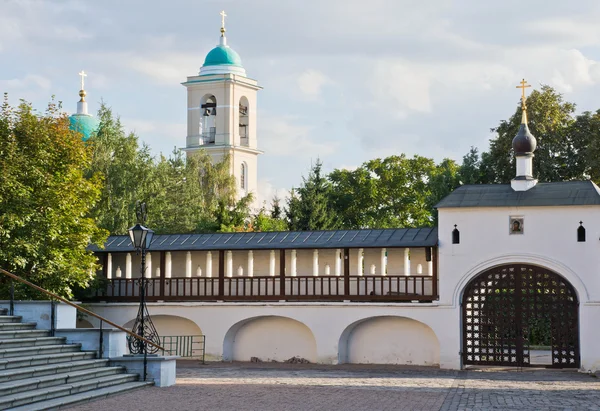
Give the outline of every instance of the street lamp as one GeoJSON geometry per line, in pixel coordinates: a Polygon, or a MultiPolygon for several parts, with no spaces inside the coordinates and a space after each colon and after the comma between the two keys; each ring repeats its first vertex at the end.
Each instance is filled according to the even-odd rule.
{"type": "MultiPolygon", "coordinates": [[[[160,345],[159,337],[149,314],[145,301],[147,282],[145,273],[146,265],[145,259],[147,250],[150,246],[153,238],[154,232],[138,223],[133,227],[128,230],[132,244],[137,253],[141,255],[141,268],[139,282],[139,289],[140,303],[138,313],[132,329],[132,332],[145,339],[160,345]]],[[[128,346],[131,354],[144,355],[144,381],[146,380],[147,358],[148,353],[153,354],[159,351],[157,347],[147,344],[145,340],[127,336],[128,346]]]]}

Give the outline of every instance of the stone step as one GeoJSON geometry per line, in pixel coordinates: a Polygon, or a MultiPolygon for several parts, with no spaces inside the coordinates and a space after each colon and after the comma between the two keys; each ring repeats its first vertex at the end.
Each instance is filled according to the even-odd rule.
{"type": "Polygon", "coordinates": [[[33,330],[16,330],[0,331],[0,340],[11,339],[31,338],[46,337],[50,337],[50,331],[46,330],[39,330],[35,329],[33,330]]]}
{"type": "Polygon", "coordinates": [[[0,410],[31,404],[36,402],[43,401],[99,389],[116,385],[118,386],[137,381],[140,377],[136,374],[117,374],[102,377],[49,387],[27,391],[0,397],[0,410]]]}
{"type": "Polygon", "coordinates": [[[21,323],[0,323],[0,331],[17,330],[34,330],[36,327],[37,323],[33,322],[28,323],[24,323],[20,322],[21,323]]]}
{"type": "Polygon", "coordinates": [[[0,349],[14,348],[25,347],[33,347],[49,345],[61,345],[66,343],[66,337],[39,337],[37,338],[30,338],[14,339],[0,340],[0,349]]]}
{"type": "Polygon", "coordinates": [[[49,345],[29,347],[14,348],[0,349],[0,358],[11,358],[29,356],[51,354],[55,353],[78,352],[81,350],[81,344],[61,344],[59,345],[49,345]]]}
{"type": "Polygon", "coordinates": [[[11,369],[31,366],[52,364],[88,359],[94,359],[96,355],[96,352],[71,352],[54,354],[38,355],[24,357],[20,357],[0,359],[0,369],[11,369]]]}
{"type": "Polygon", "coordinates": [[[10,409],[13,411],[31,411],[54,410],[62,409],[62,408],[101,399],[133,390],[148,387],[153,385],[153,382],[132,382],[114,386],[107,387],[95,390],[83,392],[76,394],[29,404],[10,409]]]}
{"type": "Polygon", "coordinates": [[[4,382],[56,374],[85,370],[108,366],[109,360],[107,359],[96,359],[92,360],[82,360],[71,362],[59,363],[41,366],[25,367],[18,369],[10,369],[0,371],[0,383],[4,382]]]}
{"type": "Polygon", "coordinates": [[[0,315],[0,323],[17,323],[21,322],[22,318],[22,316],[16,316],[4,315],[0,315]]]}
{"type": "Polygon", "coordinates": [[[0,397],[25,391],[29,391],[64,384],[69,384],[90,379],[103,377],[111,375],[121,374],[125,374],[126,370],[125,367],[119,366],[117,367],[102,367],[49,375],[5,382],[0,384],[0,397]]]}

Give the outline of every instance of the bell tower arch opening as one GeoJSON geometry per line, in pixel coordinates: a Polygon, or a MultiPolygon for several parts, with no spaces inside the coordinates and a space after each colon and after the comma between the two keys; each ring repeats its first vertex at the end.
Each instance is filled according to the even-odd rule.
{"type": "Polygon", "coordinates": [[[211,94],[203,96],[200,103],[200,115],[199,127],[200,145],[215,144],[216,138],[216,127],[217,105],[217,101],[215,96],[211,94]]]}
{"type": "Polygon", "coordinates": [[[239,129],[240,145],[248,147],[250,138],[249,131],[250,131],[249,126],[250,121],[249,118],[249,103],[247,98],[244,96],[240,98],[239,105],[239,129]]]}

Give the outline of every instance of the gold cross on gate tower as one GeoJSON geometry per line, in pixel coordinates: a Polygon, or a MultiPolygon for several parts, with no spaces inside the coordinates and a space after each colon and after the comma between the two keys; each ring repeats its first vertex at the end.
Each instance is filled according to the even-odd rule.
{"type": "Polygon", "coordinates": [[[524,79],[520,82],[520,86],[516,86],[516,88],[521,88],[522,90],[522,98],[521,96],[522,102],[522,108],[525,109],[526,109],[526,100],[525,89],[530,87],[532,86],[526,83],[528,82],[524,79]]]}
{"type": "Polygon", "coordinates": [[[225,17],[227,16],[224,10],[220,12],[221,18],[221,33],[223,37],[226,30],[225,29],[225,17]]]}

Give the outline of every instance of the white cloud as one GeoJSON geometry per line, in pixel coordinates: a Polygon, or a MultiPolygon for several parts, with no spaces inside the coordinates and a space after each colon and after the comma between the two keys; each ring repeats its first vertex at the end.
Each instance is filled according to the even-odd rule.
{"type": "Polygon", "coordinates": [[[292,156],[297,157],[302,156],[315,157],[328,155],[334,152],[338,143],[332,142],[317,141],[314,137],[314,128],[311,126],[300,124],[298,119],[290,116],[275,116],[266,114],[261,116],[261,120],[259,124],[260,148],[266,150],[270,155],[281,156],[292,156]]]}
{"type": "Polygon", "coordinates": [[[259,208],[265,205],[266,209],[269,210],[273,199],[275,196],[279,198],[281,206],[284,206],[289,195],[289,190],[286,188],[278,188],[273,184],[272,179],[267,178],[263,178],[258,180],[257,204],[259,208]]]}
{"type": "Polygon", "coordinates": [[[17,78],[5,80],[0,80],[0,89],[16,90],[31,89],[41,89],[45,91],[50,90],[52,83],[49,79],[43,76],[35,74],[29,74],[22,78],[17,78]]]}
{"type": "Polygon", "coordinates": [[[432,108],[430,93],[431,81],[431,75],[427,71],[425,67],[421,67],[407,62],[389,59],[379,61],[374,68],[370,83],[372,96],[377,100],[377,104],[383,109],[391,111],[395,117],[402,118],[407,116],[410,111],[425,112],[430,112],[432,108]]]}
{"type": "Polygon", "coordinates": [[[316,100],[321,94],[323,86],[324,86],[332,81],[329,78],[321,72],[313,69],[309,69],[300,74],[297,80],[297,84],[299,89],[303,96],[310,100],[316,100]]]}
{"type": "Polygon", "coordinates": [[[165,148],[162,153],[166,156],[170,155],[173,148],[183,146],[185,143],[186,129],[187,127],[185,123],[171,123],[141,119],[129,118],[121,118],[124,128],[127,132],[132,131],[144,142],[154,149],[158,147],[165,148]],[[171,143],[170,147],[166,144],[171,143]]]}
{"type": "Polygon", "coordinates": [[[161,84],[175,85],[182,82],[186,77],[197,73],[199,60],[197,56],[183,53],[165,53],[160,55],[148,56],[136,55],[130,56],[125,59],[125,63],[129,68],[152,78],[161,84]]]}

